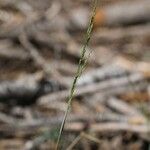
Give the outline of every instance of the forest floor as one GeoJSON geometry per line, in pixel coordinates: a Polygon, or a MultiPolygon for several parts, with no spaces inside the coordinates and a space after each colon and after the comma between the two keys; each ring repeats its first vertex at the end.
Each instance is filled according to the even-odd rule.
{"type": "MultiPolygon", "coordinates": [[[[66,0],[1,0],[0,3],[0,150],[54,150],[59,130],[67,105],[67,100],[72,82],[76,72],[80,55],[80,50],[83,45],[88,22],[90,17],[92,7],[91,0],[78,0],[74,1],[66,0]]],[[[150,116],[150,0],[139,0],[100,0],[94,21],[94,28],[90,43],[86,53],[91,53],[88,59],[88,63],[82,75],[78,80],[76,89],[72,104],[72,108],[67,119],[62,137],[61,143],[62,149],[73,150],[149,150],[150,134],[149,122],[150,116]]]]}

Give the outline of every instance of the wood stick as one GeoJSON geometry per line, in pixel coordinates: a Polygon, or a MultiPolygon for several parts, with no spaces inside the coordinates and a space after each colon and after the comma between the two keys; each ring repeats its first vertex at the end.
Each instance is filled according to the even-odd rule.
{"type": "Polygon", "coordinates": [[[114,26],[119,25],[134,24],[132,23],[146,22],[150,21],[150,1],[148,0],[139,1],[141,0],[137,1],[132,1],[134,2],[126,1],[110,5],[100,9],[99,11],[98,9],[97,15],[95,18],[95,24],[96,26],[103,25],[114,26]]]}
{"type": "Polygon", "coordinates": [[[122,100],[120,100],[114,97],[113,97],[109,99],[108,99],[106,103],[108,104],[108,106],[125,115],[131,115],[129,116],[138,115],[142,115],[137,111],[139,110],[137,110],[133,107],[122,100]]]}
{"type": "MultiPolygon", "coordinates": [[[[89,126],[89,130],[92,132],[100,133],[105,132],[112,132],[125,131],[132,132],[140,134],[146,134],[150,132],[150,130],[148,126],[149,125],[134,125],[127,123],[109,122],[107,123],[98,123],[92,124],[89,126]]],[[[66,124],[65,129],[66,131],[70,131],[79,132],[83,131],[84,127],[84,123],[80,122],[74,122],[76,123],[72,123],[66,124]]]]}
{"type": "Polygon", "coordinates": [[[115,63],[121,67],[122,67],[130,71],[133,71],[142,73],[144,77],[145,76],[146,78],[150,78],[150,63],[148,62],[140,62],[140,61],[138,62],[127,59],[123,57],[120,56],[116,58],[116,62],[115,63]]]}
{"type": "Polygon", "coordinates": [[[28,60],[30,58],[28,54],[21,49],[20,47],[14,46],[10,40],[0,40],[0,57],[2,57],[10,59],[15,59],[24,60],[28,60]]]}
{"type": "Polygon", "coordinates": [[[150,28],[150,24],[149,23],[147,24],[139,25],[123,28],[115,28],[111,29],[105,28],[101,29],[97,29],[97,33],[96,31],[93,37],[93,42],[96,43],[100,41],[104,41],[108,43],[114,43],[115,41],[117,42],[124,39],[125,38],[134,38],[138,36],[141,37],[148,37],[150,33],[149,28],[150,28]]]}
{"type": "MultiPolygon", "coordinates": [[[[77,87],[77,89],[75,93],[75,96],[78,96],[91,93],[101,92],[103,94],[122,94],[120,93],[127,91],[125,92],[132,90],[140,90],[137,88],[144,88],[148,85],[146,84],[148,83],[144,82],[144,78],[141,74],[137,73],[133,73],[127,77],[122,77],[114,79],[110,79],[105,81],[103,81],[99,83],[95,83],[88,85],[80,87],[77,87]],[[136,84],[136,88],[136,89],[134,89],[135,88],[133,85],[136,84]],[[138,86],[137,86],[138,84],[140,85],[138,86]],[[141,84],[140,82],[141,80],[141,84]],[[139,83],[137,84],[135,83],[139,83]]],[[[68,96],[69,90],[64,90],[62,91],[50,94],[47,95],[40,98],[39,99],[39,104],[43,104],[50,103],[55,100],[63,100],[67,98],[68,96]]]]}
{"type": "MultiPolygon", "coordinates": [[[[16,80],[8,81],[1,81],[0,84],[0,97],[1,101],[5,99],[23,99],[21,98],[27,99],[25,98],[31,99],[36,96],[46,93],[52,91],[52,86],[57,83],[49,81],[46,78],[45,80],[43,73],[39,72],[40,73],[35,73],[37,74],[23,76],[16,80]],[[48,92],[47,90],[43,90],[45,89],[44,85],[45,83],[45,86],[49,87],[48,92]]],[[[24,103],[24,102],[19,100],[20,102],[24,103]]]]}
{"type": "Polygon", "coordinates": [[[113,78],[123,76],[128,74],[128,72],[122,67],[116,66],[118,65],[112,65],[114,64],[110,65],[110,64],[108,65],[104,65],[104,66],[93,70],[83,74],[79,79],[77,83],[78,86],[83,85],[90,84],[94,82],[95,81],[97,82],[106,80],[110,78],[113,78]]]}
{"type": "Polygon", "coordinates": [[[108,131],[112,132],[121,131],[126,131],[138,133],[140,134],[145,133],[145,134],[150,132],[149,126],[147,125],[134,125],[126,123],[118,123],[111,122],[107,123],[103,123],[93,124],[91,126],[91,131],[98,133],[98,132],[102,132],[107,131],[108,133],[108,131]]]}

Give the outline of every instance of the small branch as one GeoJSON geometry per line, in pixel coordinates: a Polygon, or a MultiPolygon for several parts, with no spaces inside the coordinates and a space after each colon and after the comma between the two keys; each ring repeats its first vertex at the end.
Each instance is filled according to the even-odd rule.
{"type": "Polygon", "coordinates": [[[73,141],[68,147],[66,150],[72,150],[75,145],[79,142],[82,137],[81,136],[81,132],[73,141]]]}
{"type": "Polygon", "coordinates": [[[96,13],[96,17],[95,24],[98,26],[103,25],[114,26],[121,25],[125,25],[139,23],[139,22],[141,23],[150,21],[150,1],[146,0],[144,1],[132,1],[134,2],[126,1],[110,5],[102,8],[98,10],[97,15],[96,13]]]}
{"type": "MultiPolygon", "coordinates": [[[[105,81],[97,82],[99,83],[94,83],[87,85],[79,87],[77,87],[77,89],[75,93],[75,96],[79,96],[84,95],[88,93],[88,94],[92,94],[98,92],[99,92],[103,95],[108,95],[106,94],[115,95],[120,94],[124,92],[129,92],[134,86],[134,91],[139,91],[137,90],[143,89],[147,87],[147,83],[143,75],[139,73],[133,73],[128,76],[124,76],[119,78],[115,78],[109,79],[105,81]]],[[[67,98],[69,90],[65,90],[50,94],[44,96],[39,99],[39,105],[44,104],[50,103],[55,100],[63,100],[67,98]]]]}

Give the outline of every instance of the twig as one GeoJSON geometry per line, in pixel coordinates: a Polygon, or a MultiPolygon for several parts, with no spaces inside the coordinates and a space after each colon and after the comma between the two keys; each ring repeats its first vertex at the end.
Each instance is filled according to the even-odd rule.
{"type": "Polygon", "coordinates": [[[29,53],[33,59],[36,64],[41,67],[46,75],[49,75],[54,79],[60,84],[66,86],[67,86],[65,82],[63,81],[65,80],[61,80],[62,78],[62,77],[59,72],[55,69],[53,69],[53,68],[40,54],[36,48],[32,45],[28,39],[26,34],[23,32],[20,37],[20,41],[24,47],[29,53]]]}
{"type": "Polygon", "coordinates": [[[78,86],[87,84],[91,84],[92,83],[96,80],[97,82],[99,81],[103,81],[108,79],[111,78],[123,76],[127,74],[127,70],[123,69],[125,68],[118,66],[120,65],[111,64],[113,65],[108,64],[110,65],[105,65],[102,67],[95,69],[92,71],[90,71],[82,75],[82,77],[78,80],[77,84],[78,86]]]}
{"type": "Polygon", "coordinates": [[[66,150],[72,150],[75,145],[79,142],[81,138],[85,138],[96,143],[100,144],[102,142],[100,140],[84,132],[81,132],[75,139],[68,147],[66,150]]]}
{"type": "Polygon", "coordinates": [[[139,116],[137,115],[142,115],[137,111],[139,110],[137,110],[133,107],[122,100],[120,100],[114,97],[113,97],[109,99],[108,98],[107,103],[108,105],[117,111],[123,114],[131,116],[135,115],[139,116]]]}
{"type": "MultiPolygon", "coordinates": [[[[147,124],[141,125],[134,124],[122,122],[106,122],[102,123],[97,123],[89,125],[88,129],[89,129],[90,132],[100,133],[103,132],[108,132],[106,133],[110,132],[123,131],[127,131],[134,132],[140,134],[146,134],[150,132],[150,130],[147,124]]],[[[65,129],[65,131],[70,131],[79,132],[83,131],[84,127],[85,129],[85,124],[82,122],[76,122],[72,123],[66,124],[65,129]]]]}
{"type": "Polygon", "coordinates": [[[150,131],[149,127],[147,126],[149,125],[144,124],[146,125],[135,125],[127,123],[111,122],[107,123],[103,123],[93,124],[91,126],[91,131],[98,133],[96,132],[101,132],[108,131],[106,132],[112,131],[110,132],[115,131],[128,131],[137,133],[141,134],[142,133],[149,133],[150,131]]]}
{"type": "Polygon", "coordinates": [[[4,113],[0,112],[0,121],[5,123],[8,124],[16,124],[17,119],[16,119],[5,114],[4,113]]]}
{"type": "Polygon", "coordinates": [[[7,39],[8,40],[0,40],[0,57],[3,57],[9,59],[16,59],[21,60],[25,61],[23,60],[28,60],[29,58],[28,54],[21,49],[14,45],[11,41],[7,39]]]}
{"type": "Polygon", "coordinates": [[[81,136],[89,140],[99,144],[101,143],[101,141],[95,137],[91,136],[91,135],[84,132],[80,134],[82,135],[81,136]]]}
{"type": "Polygon", "coordinates": [[[97,27],[99,25],[106,25],[110,26],[123,25],[121,24],[125,25],[137,23],[141,22],[148,22],[150,19],[150,1],[146,0],[144,1],[131,1],[133,2],[126,1],[114,4],[104,7],[97,12],[96,23],[97,27]]]}
{"type": "Polygon", "coordinates": [[[81,137],[81,132],[73,141],[68,147],[66,150],[72,150],[75,145],[80,141],[81,137]]]}
{"type": "Polygon", "coordinates": [[[92,41],[96,42],[97,43],[99,41],[105,41],[105,43],[112,43],[120,41],[127,38],[134,38],[138,36],[141,37],[145,37],[149,35],[150,34],[149,27],[150,29],[150,25],[148,22],[148,24],[133,26],[125,28],[121,28],[105,29],[105,30],[100,28],[99,30],[98,28],[98,33],[97,31],[93,37],[92,41]]]}
{"type": "Polygon", "coordinates": [[[145,76],[146,78],[150,78],[150,66],[149,68],[150,64],[149,62],[138,62],[126,59],[127,58],[122,57],[118,57],[116,60],[116,64],[119,65],[119,66],[124,68],[129,71],[133,71],[142,73],[144,77],[145,76]]]}
{"type": "MultiPolygon", "coordinates": [[[[144,78],[144,76],[139,73],[133,73],[128,76],[124,76],[119,78],[115,78],[109,79],[105,81],[97,82],[99,83],[94,83],[80,87],[77,87],[77,89],[75,93],[75,96],[78,96],[83,95],[88,93],[92,93],[101,92],[102,95],[112,94],[112,95],[116,94],[120,94],[124,92],[127,92],[131,90],[131,87],[133,90],[133,85],[135,85],[135,86],[134,90],[137,91],[146,87],[147,87],[147,84],[144,78]],[[132,82],[132,87],[131,85],[132,82]],[[130,78],[130,82],[129,80],[130,78]]],[[[63,100],[68,97],[68,89],[62,91],[50,94],[44,96],[39,99],[39,104],[46,104],[51,102],[55,100],[63,100]]]]}
{"type": "MultiPolygon", "coordinates": [[[[17,99],[21,98],[27,99],[25,98],[30,99],[36,96],[39,96],[52,91],[54,90],[53,87],[54,87],[56,83],[51,80],[51,81],[46,79],[44,76],[44,74],[40,72],[38,72],[38,73],[30,75],[25,75],[18,78],[17,80],[5,81],[0,82],[0,94],[1,102],[4,99],[13,99],[13,98],[17,99]],[[48,90],[44,90],[44,89],[46,86],[48,90]],[[44,83],[47,82],[46,84],[44,83]]],[[[19,101],[22,102],[24,101],[19,101]]],[[[57,84],[56,86],[58,86],[57,84]]]]}
{"type": "MultiPolygon", "coordinates": [[[[80,115],[75,115],[71,114],[67,119],[68,123],[72,123],[74,122],[76,123],[80,121],[86,123],[92,122],[92,121],[101,123],[104,122],[120,122],[136,124],[144,124],[146,123],[146,119],[143,117],[139,115],[128,116],[115,114],[113,113],[98,113],[96,114],[92,113],[94,114],[80,115]]],[[[27,129],[29,130],[33,128],[36,129],[44,127],[48,128],[50,124],[51,127],[60,124],[62,119],[63,119],[63,116],[57,116],[59,117],[43,118],[28,120],[17,120],[17,125],[10,122],[9,121],[9,125],[12,125],[14,129],[14,130],[27,129]]],[[[1,118],[3,119],[2,121],[5,119],[1,118]]],[[[5,122],[6,124],[6,121],[5,122]]]]}
{"type": "Polygon", "coordinates": [[[20,35],[20,41],[25,48],[27,52],[28,51],[31,56],[36,63],[37,65],[41,66],[46,73],[50,73],[51,72],[50,67],[51,66],[48,66],[47,62],[45,60],[39,53],[35,47],[29,42],[27,36],[26,37],[25,33],[22,33],[21,37],[20,35]]]}

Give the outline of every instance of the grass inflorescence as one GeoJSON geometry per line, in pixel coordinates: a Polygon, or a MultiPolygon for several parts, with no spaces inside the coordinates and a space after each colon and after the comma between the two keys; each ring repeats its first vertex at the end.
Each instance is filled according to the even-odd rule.
{"type": "Polygon", "coordinates": [[[84,67],[85,68],[87,61],[88,58],[86,56],[86,49],[89,44],[89,40],[90,41],[93,28],[94,23],[94,19],[96,11],[97,4],[97,0],[94,0],[93,4],[93,8],[92,13],[89,24],[87,30],[85,37],[85,41],[83,46],[81,50],[81,56],[79,60],[77,71],[74,78],[70,91],[67,104],[67,109],[66,109],[64,117],[62,122],[61,125],[59,132],[58,138],[57,141],[56,150],[58,150],[59,146],[59,145],[63,131],[64,127],[67,117],[68,114],[71,107],[72,100],[74,95],[75,90],[77,81],[81,75],[83,71],[84,67]]]}

